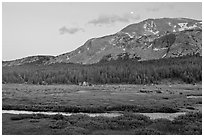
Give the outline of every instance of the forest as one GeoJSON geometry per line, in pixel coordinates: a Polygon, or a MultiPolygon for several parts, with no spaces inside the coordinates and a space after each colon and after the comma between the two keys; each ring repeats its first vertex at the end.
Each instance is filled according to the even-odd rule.
{"type": "Polygon", "coordinates": [[[2,67],[2,83],[15,83],[38,84],[78,84],[85,81],[91,84],[149,84],[153,83],[156,84],[161,81],[167,79],[177,80],[181,81],[185,83],[189,83],[193,84],[202,81],[202,57],[198,55],[189,55],[180,57],[172,58],[165,58],[157,60],[140,61],[133,59],[122,59],[107,61],[102,61],[98,63],[94,64],[84,65],[80,64],[64,63],[59,63],[47,65],[31,64],[33,63],[19,66],[2,67]]]}

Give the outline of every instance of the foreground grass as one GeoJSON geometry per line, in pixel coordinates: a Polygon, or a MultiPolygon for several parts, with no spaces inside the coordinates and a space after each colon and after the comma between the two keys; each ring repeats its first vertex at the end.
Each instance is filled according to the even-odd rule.
{"type": "Polygon", "coordinates": [[[13,134],[48,134],[78,134],[80,135],[85,134],[105,134],[109,135],[113,134],[117,135],[121,134],[150,135],[159,135],[164,134],[170,135],[174,134],[183,135],[202,135],[202,115],[201,111],[196,113],[189,113],[185,115],[180,116],[172,121],[165,119],[150,120],[150,118],[142,115],[135,115],[130,113],[126,113],[125,115],[117,117],[112,118],[102,117],[89,117],[85,115],[73,115],[69,116],[55,115],[50,116],[50,115],[35,114],[29,115],[23,114],[17,115],[7,114],[3,114],[3,120],[2,129],[4,135],[13,134]]]}

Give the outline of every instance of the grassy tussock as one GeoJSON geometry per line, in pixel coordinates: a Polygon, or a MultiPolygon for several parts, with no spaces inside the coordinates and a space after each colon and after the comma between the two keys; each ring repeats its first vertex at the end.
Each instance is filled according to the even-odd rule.
{"type": "Polygon", "coordinates": [[[136,115],[129,113],[127,113],[122,116],[112,118],[102,117],[91,117],[84,115],[73,115],[69,116],[55,115],[54,116],[48,115],[35,114],[29,115],[22,115],[22,114],[13,116],[12,115],[11,120],[38,119],[46,118],[48,119],[52,119],[55,121],[49,125],[50,130],[51,129],[57,129],[63,131],[60,133],[65,134],[93,134],[98,132],[105,131],[104,133],[107,134],[111,133],[112,135],[113,131],[117,131],[117,134],[122,134],[127,131],[132,134],[139,135],[159,135],[164,134],[193,135],[201,135],[202,133],[202,113],[198,112],[194,113],[189,113],[185,115],[182,115],[176,118],[176,119],[172,121],[165,119],[150,120],[150,118],[142,115],[136,115]]]}

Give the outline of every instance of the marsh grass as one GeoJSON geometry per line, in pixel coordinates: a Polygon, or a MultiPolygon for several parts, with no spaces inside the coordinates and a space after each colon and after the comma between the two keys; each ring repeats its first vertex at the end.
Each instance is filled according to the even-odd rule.
{"type": "Polygon", "coordinates": [[[93,107],[89,106],[85,107],[79,106],[52,106],[46,105],[48,106],[40,105],[32,105],[34,106],[26,105],[4,105],[2,106],[3,110],[17,110],[34,111],[41,111],[48,112],[46,111],[59,112],[78,113],[80,112],[85,113],[103,113],[113,111],[118,111],[131,112],[150,113],[158,112],[159,113],[174,113],[179,111],[179,109],[177,108],[172,108],[165,106],[159,106],[155,107],[149,106],[129,105],[124,105],[106,106],[97,106],[93,107]]]}
{"type": "Polygon", "coordinates": [[[29,115],[23,114],[18,115],[14,115],[9,119],[14,120],[39,119],[37,120],[44,119],[50,119],[54,120],[48,126],[50,130],[54,130],[53,129],[62,131],[61,134],[90,134],[101,133],[103,130],[105,134],[109,134],[115,133],[119,134],[128,133],[124,131],[129,131],[130,134],[143,135],[155,135],[168,134],[191,135],[198,135],[202,134],[202,115],[201,111],[196,113],[189,113],[185,115],[181,115],[172,121],[166,119],[162,119],[152,120],[150,118],[143,115],[137,115],[129,113],[124,114],[124,115],[112,118],[102,117],[91,117],[84,115],[75,115],[67,116],[57,115],[53,116],[49,115],[33,114],[29,115]]]}

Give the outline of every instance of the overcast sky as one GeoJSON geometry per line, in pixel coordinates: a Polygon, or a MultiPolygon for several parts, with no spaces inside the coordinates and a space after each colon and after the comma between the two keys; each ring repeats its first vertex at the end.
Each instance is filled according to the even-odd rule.
{"type": "Polygon", "coordinates": [[[89,38],[104,36],[104,35],[116,33],[126,26],[132,23],[136,23],[148,18],[177,17],[182,17],[202,20],[202,3],[140,3],[136,2],[134,3],[3,3],[2,26],[3,24],[2,41],[2,51],[3,53],[2,60],[11,60],[28,56],[37,55],[57,55],[71,51],[83,45],[89,38]]]}

